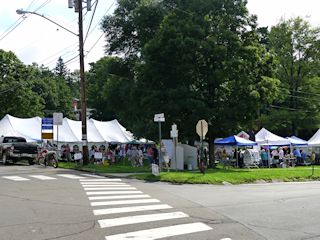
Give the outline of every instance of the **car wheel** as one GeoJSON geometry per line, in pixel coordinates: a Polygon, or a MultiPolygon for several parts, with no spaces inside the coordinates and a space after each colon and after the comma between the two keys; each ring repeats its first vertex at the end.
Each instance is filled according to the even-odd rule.
{"type": "Polygon", "coordinates": [[[3,153],[2,156],[2,161],[4,165],[8,164],[7,156],[6,153],[3,153]]]}

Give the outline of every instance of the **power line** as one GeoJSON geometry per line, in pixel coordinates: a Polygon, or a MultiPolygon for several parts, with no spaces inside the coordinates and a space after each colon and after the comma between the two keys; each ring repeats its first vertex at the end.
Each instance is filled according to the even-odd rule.
{"type": "Polygon", "coordinates": [[[107,14],[111,9],[116,2],[116,0],[114,0],[112,3],[100,19],[95,25],[89,33],[90,34],[94,31],[96,27],[100,24],[105,15],[107,15],[107,14]]]}
{"type": "MultiPolygon", "coordinates": [[[[28,16],[21,16],[20,18],[7,29],[4,32],[0,37],[0,41],[2,40],[6,37],[20,25],[27,17],[28,16]]],[[[38,7],[35,11],[36,11],[42,8],[52,1],[53,0],[46,0],[46,2],[45,2],[38,7]]],[[[28,9],[31,6],[34,1],[29,4],[28,9]]]]}
{"type": "Polygon", "coordinates": [[[3,37],[1,34],[2,38],[1,36],[0,41],[4,39],[6,37],[14,30],[27,18],[25,17],[21,17],[16,21],[22,20],[16,24],[12,29],[13,24],[10,28],[12,28],[11,30],[7,32],[3,37]]]}
{"type": "MultiPolygon", "coordinates": [[[[113,6],[115,4],[116,0],[114,0],[107,10],[103,15],[98,22],[93,28],[89,34],[93,32],[92,31],[99,25],[97,24],[100,24],[103,18],[110,10],[113,6]]],[[[104,34],[105,33],[102,33],[92,46],[87,52],[86,55],[87,56],[97,44],[100,40],[104,34]]]]}
{"type": "Polygon", "coordinates": [[[95,3],[95,7],[92,15],[91,18],[88,29],[87,30],[84,41],[84,45],[87,39],[90,28],[95,14],[98,3],[98,0],[96,0],[95,3]]]}
{"type": "Polygon", "coordinates": [[[33,11],[35,12],[39,10],[45,6],[53,0],[47,0],[36,9],[33,11]]]}

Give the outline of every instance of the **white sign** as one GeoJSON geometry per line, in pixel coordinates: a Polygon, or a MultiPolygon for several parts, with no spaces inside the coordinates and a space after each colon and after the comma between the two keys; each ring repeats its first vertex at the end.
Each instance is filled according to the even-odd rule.
{"type": "Polygon", "coordinates": [[[161,114],[155,114],[154,117],[154,122],[165,122],[165,120],[164,113],[159,113],[161,114]]]}
{"type": "Polygon", "coordinates": [[[152,164],[152,173],[154,176],[158,176],[159,174],[159,166],[155,164],[152,164]]]}
{"type": "Polygon", "coordinates": [[[171,138],[177,138],[178,136],[178,130],[171,130],[170,133],[171,138]]]}
{"type": "Polygon", "coordinates": [[[199,135],[201,139],[204,139],[206,134],[207,134],[208,130],[208,123],[204,120],[199,120],[196,126],[196,131],[198,135],[199,135]]]}
{"type": "Polygon", "coordinates": [[[63,125],[63,113],[53,113],[53,124],[56,125],[63,125]]]}

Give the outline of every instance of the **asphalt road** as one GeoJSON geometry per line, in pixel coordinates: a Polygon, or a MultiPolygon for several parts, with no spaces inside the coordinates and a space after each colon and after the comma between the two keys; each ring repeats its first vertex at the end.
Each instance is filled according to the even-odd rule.
{"type": "Polygon", "coordinates": [[[81,172],[35,166],[0,166],[0,240],[48,240],[52,239],[69,240],[114,240],[129,239],[133,240],[156,239],[172,239],[179,240],[198,239],[222,240],[297,239],[320,239],[320,182],[299,183],[260,184],[233,186],[192,185],[175,185],[164,183],[150,183],[124,178],[101,178],[81,172]]]}

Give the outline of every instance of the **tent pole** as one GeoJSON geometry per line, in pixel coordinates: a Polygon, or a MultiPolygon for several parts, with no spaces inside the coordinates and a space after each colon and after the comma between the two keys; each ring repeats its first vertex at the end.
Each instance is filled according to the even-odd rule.
{"type": "Polygon", "coordinates": [[[270,169],[270,167],[271,163],[270,165],[271,158],[270,149],[270,145],[269,144],[267,139],[268,153],[268,165],[270,169]]]}
{"type": "Polygon", "coordinates": [[[238,144],[236,147],[236,162],[237,168],[239,168],[238,159],[238,144]]]}

